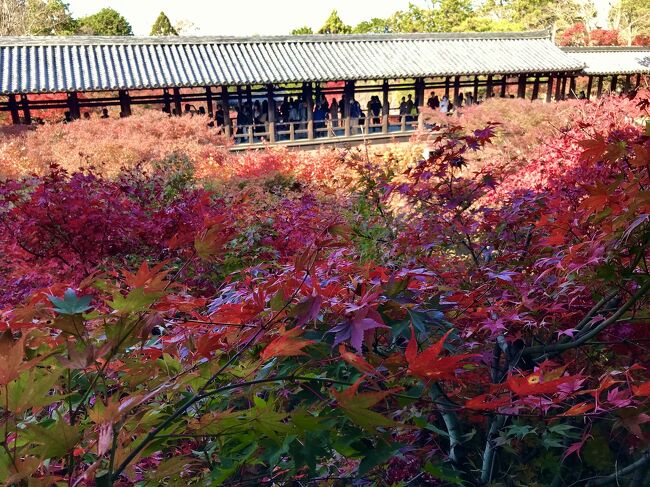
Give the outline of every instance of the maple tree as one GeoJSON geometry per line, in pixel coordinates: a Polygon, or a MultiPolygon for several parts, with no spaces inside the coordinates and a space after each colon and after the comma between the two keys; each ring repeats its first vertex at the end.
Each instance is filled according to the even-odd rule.
{"type": "Polygon", "coordinates": [[[9,485],[77,485],[212,484],[364,482],[391,485],[608,485],[643,485],[649,466],[650,383],[648,341],[650,206],[650,135],[647,131],[648,92],[623,97],[572,101],[555,107],[498,99],[472,109],[456,123],[423,135],[429,157],[421,160],[423,145],[299,154],[278,150],[232,155],[213,147],[211,134],[195,120],[161,121],[173,141],[160,145],[151,113],[128,120],[93,121],[11,135],[0,153],[0,160],[15,161],[0,184],[0,422],[0,480],[9,485]],[[107,157],[108,140],[132,131],[141,143],[125,140],[114,164],[75,169],[81,159],[48,141],[78,137],[93,157],[107,157]],[[27,140],[43,142],[41,160],[33,147],[33,172],[17,147],[27,140]],[[504,134],[514,127],[546,126],[533,133],[504,134]]]}

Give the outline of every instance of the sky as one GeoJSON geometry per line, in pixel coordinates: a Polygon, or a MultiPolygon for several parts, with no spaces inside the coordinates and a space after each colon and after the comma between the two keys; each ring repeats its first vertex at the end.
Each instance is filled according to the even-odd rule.
{"type": "MultiPolygon", "coordinates": [[[[180,20],[193,22],[197,29],[193,34],[202,35],[275,35],[288,34],[295,28],[306,25],[316,30],[320,28],[332,10],[336,9],[343,20],[347,23],[353,25],[373,17],[386,17],[398,10],[408,8],[409,0],[218,0],[65,0],[69,3],[72,14],[76,17],[92,14],[105,7],[112,7],[126,17],[133,27],[135,35],[148,35],[153,24],[160,11],[164,11],[175,25],[180,20]]],[[[427,4],[426,0],[410,0],[411,3],[422,6],[427,4]]]]}
{"type": "MultiPolygon", "coordinates": [[[[164,11],[175,25],[178,21],[188,21],[195,26],[195,30],[185,33],[197,35],[277,35],[288,34],[295,28],[307,25],[316,31],[320,28],[332,10],[336,9],[345,23],[353,25],[373,17],[386,17],[398,10],[407,8],[410,2],[422,7],[431,3],[426,0],[68,0],[73,16],[80,17],[94,13],[105,7],[112,7],[126,17],[133,27],[135,35],[148,35],[153,24],[160,11],[164,11]]],[[[601,24],[606,23],[606,14],[610,0],[595,0],[601,24]]]]}

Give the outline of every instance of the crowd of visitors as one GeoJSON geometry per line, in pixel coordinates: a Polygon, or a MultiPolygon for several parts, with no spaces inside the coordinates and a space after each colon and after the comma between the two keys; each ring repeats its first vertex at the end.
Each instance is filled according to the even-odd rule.
{"type": "MultiPolygon", "coordinates": [[[[288,133],[292,126],[294,131],[303,131],[307,129],[309,120],[313,120],[314,136],[319,137],[328,135],[328,131],[334,134],[345,126],[344,121],[348,117],[350,134],[354,135],[363,132],[366,127],[368,132],[381,131],[384,114],[391,115],[391,120],[402,124],[415,122],[418,118],[421,107],[418,99],[410,94],[401,98],[397,113],[390,114],[390,106],[388,102],[382,103],[379,96],[373,95],[369,98],[364,110],[359,101],[352,96],[348,104],[344,93],[340,99],[319,94],[311,102],[299,95],[294,97],[285,95],[281,102],[274,101],[274,112],[269,112],[269,103],[267,99],[241,102],[225,111],[223,104],[218,103],[215,110],[207,124],[212,127],[224,127],[228,116],[234,133],[244,137],[250,134],[250,130],[255,135],[268,132],[269,117],[273,117],[276,127],[276,134],[288,133]]],[[[461,108],[481,103],[483,99],[475,99],[473,92],[459,93],[452,100],[446,93],[440,97],[432,90],[425,104],[427,109],[450,115],[458,112],[461,108]]],[[[162,111],[170,116],[184,115],[195,116],[207,116],[206,108],[202,106],[196,107],[191,104],[186,104],[182,113],[167,105],[162,111]]],[[[66,110],[62,123],[69,123],[74,120],[70,112],[66,110]]],[[[98,118],[105,119],[110,118],[108,108],[103,108],[98,118]]],[[[586,99],[585,91],[581,91],[575,98],[586,99]]],[[[90,119],[92,114],[84,112],[81,118],[90,119]]],[[[490,92],[486,97],[496,97],[495,92],[490,92]]],[[[118,117],[122,118],[128,115],[120,111],[118,117]]],[[[37,118],[34,123],[40,123],[37,118]]]]}

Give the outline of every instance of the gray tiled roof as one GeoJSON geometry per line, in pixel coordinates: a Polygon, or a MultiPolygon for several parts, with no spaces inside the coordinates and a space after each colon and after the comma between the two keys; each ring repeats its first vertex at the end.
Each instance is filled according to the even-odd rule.
{"type": "Polygon", "coordinates": [[[547,31],[520,33],[422,34],[399,34],[230,38],[220,37],[0,37],[0,93],[26,93],[204,86],[209,85],[238,85],[340,80],[362,80],[509,73],[534,73],[581,70],[583,63],[567,55],[551,43],[547,31]]]}
{"type": "Polygon", "coordinates": [[[633,74],[650,74],[650,47],[645,46],[643,47],[589,47],[581,48],[571,47],[563,48],[564,51],[577,61],[585,64],[584,73],[592,75],[633,74]]]}

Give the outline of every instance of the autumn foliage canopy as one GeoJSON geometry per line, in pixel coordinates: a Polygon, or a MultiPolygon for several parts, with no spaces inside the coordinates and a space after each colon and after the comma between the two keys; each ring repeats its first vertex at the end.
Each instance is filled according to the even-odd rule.
{"type": "Polygon", "coordinates": [[[63,128],[5,135],[0,153],[6,172],[0,186],[0,481],[9,485],[268,485],[299,481],[303,485],[609,485],[642,486],[650,474],[650,319],[648,315],[650,216],[650,135],[647,124],[648,92],[631,97],[571,101],[534,112],[525,101],[513,116],[480,121],[484,113],[498,114],[510,100],[489,101],[487,113],[479,106],[407,146],[298,154],[275,149],[236,156],[216,148],[205,128],[175,127],[173,149],[137,144],[128,124],[143,124],[138,136],[145,142],[158,127],[149,118],[105,122],[125,139],[112,166],[103,149],[101,121],[80,121],[63,128]],[[98,134],[84,155],[56,152],[57,141],[36,151],[33,142],[71,140],[83,129],[98,134]],[[521,139],[515,126],[547,112],[534,139],[521,139]],[[85,166],[75,170],[70,156],[85,166]]]}

